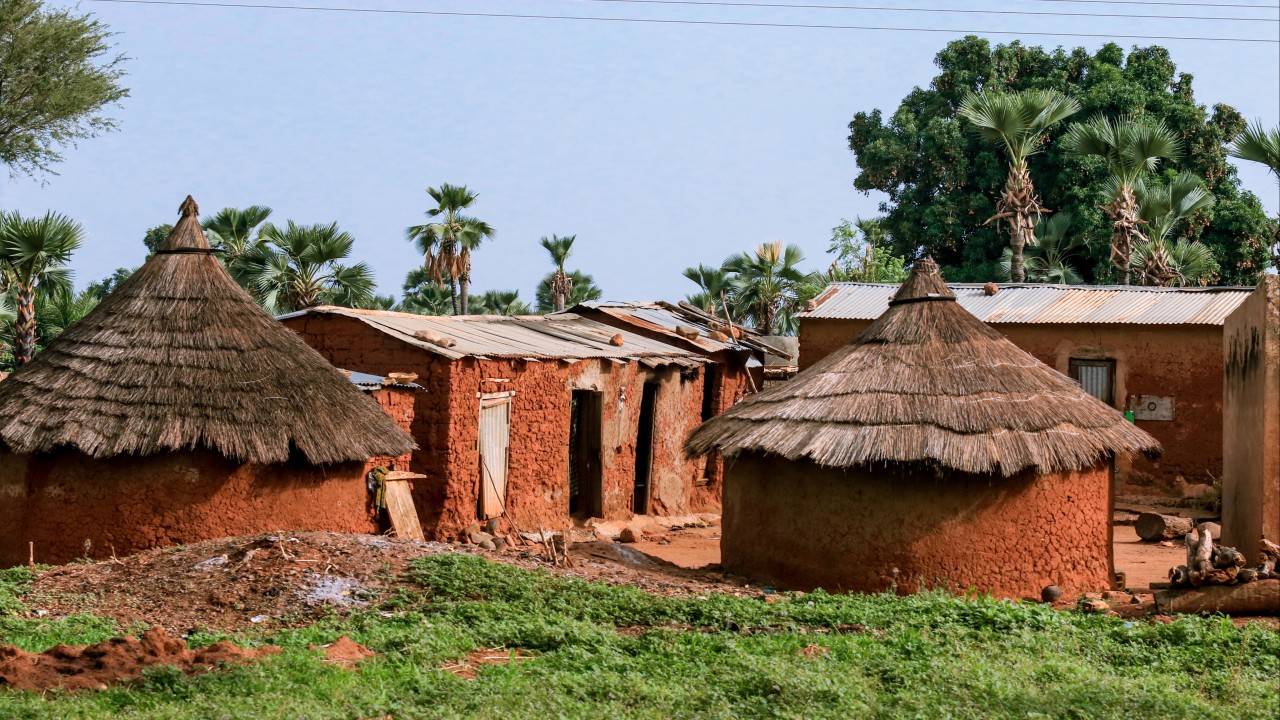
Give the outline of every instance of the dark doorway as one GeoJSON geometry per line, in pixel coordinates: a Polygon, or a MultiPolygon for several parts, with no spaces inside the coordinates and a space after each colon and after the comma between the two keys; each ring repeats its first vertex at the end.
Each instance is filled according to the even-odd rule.
{"type": "Polygon", "coordinates": [[[715,363],[704,364],[704,382],[701,418],[705,422],[718,414],[718,409],[716,401],[716,388],[718,376],[718,368],[715,363]]]}
{"type": "Polygon", "coordinates": [[[602,408],[601,393],[575,389],[571,399],[571,420],[569,442],[569,510],[572,515],[582,517],[601,517],[603,513],[602,503],[601,442],[602,408]]]}
{"type": "Polygon", "coordinates": [[[633,512],[637,514],[647,514],[650,502],[653,459],[653,444],[655,429],[656,403],[659,384],[645,382],[640,406],[635,465],[635,480],[633,500],[633,512]]]}

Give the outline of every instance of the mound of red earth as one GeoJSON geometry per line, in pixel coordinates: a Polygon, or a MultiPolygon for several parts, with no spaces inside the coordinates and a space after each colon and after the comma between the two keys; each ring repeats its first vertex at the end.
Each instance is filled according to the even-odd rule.
{"type": "Polygon", "coordinates": [[[169,637],[161,628],[152,628],[140,638],[125,636],[86,646],[57,645],[42,653],[30,653],[12,646],[0,646],[0,688],[37,691],[59,688],[70,690],[100,690],[113,683],[126,682],[140,677],[145,669],[160,666],[174,666],[187,673],[211,669],[223,664],[246,662],[280,652],[279,648],[271,646],[254,649],[241,648],[227,641],[222,641],[198,650],[189,649],[184,640],[169,637]]]}
{"type": "Polygon", "coordinates": [[[80,612],[112,618],[123,625],[139,622],[164,627],[173,635],[207,629],[234,631],[306,625],[316,616],[355,607],[375,607],[382,596],[404,582],[402,575],[413,559],[429,555],[459,552],[482,555],[492,560],[528,568],[545,568],[557,574],[638,587],[657,594],[750,593],[738,583],[726,582],[724,574],[682,568],[627,546],[598,541],[572,545],[573,567],[550,567],[537,545],[516,545],[501,551],[483,551],[474,546],[326,532],[278,532],[228,538],[142,552],[131,556],[92,563],[61,566],[41,572],[23,601],[32,616],[61,617],[80,612]]]}
{"type": "Polygon", "coordinates": [[[324,654],[324,662],[345,667],[351,667],[376,654],[372,651],[353,641],[348,636],[344,635],[337,640],[325,646],[311,646],[311,649],[321,649],[324,654]]]}

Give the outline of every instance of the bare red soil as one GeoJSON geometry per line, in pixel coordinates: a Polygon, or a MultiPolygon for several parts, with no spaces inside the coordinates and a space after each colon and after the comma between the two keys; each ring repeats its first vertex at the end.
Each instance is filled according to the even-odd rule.
{"type": "Polygon", "coordinates": [[[256,649],[241,648],[225,640],[197,650],[189,649],[183,640],[169,637],[161,628],[152,628],[140,638],[126,636],[87,646],[57,645],[42,653],[34,654],[12,646],[0,646],[0,688],[40,691],[56,688],[71,690],[99,690],[110,684],[136,679],[149,667],[172,666],[187,672],[206,670],[228,663],[246,662],[280,652],[279,648],[268,646],[256,649]]]}

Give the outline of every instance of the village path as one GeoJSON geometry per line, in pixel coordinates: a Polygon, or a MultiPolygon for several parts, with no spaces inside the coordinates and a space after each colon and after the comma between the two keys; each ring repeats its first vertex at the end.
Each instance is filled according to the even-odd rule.
{"type": "MultiPolygon", "coordinates": [[[[1144,592],[1148,591],[1152,582],[1167,582],[1169,569],[1185,562],[1185,548],[1179,541],[1167,546],[1141,541],[1131,525],[1115,525],[1113,545],[1115,556],[1115,570],[1126,573],[1126,584],[1129,589],[1144,592]]],[[[670,532],[665,535],[666,542],[646,540],[631,545],[636,550],[672,563],[681,567],[694,569],[720,563],[720,549],[721,527],[714,526],[702,528],[692,527],[670,532]]]]}

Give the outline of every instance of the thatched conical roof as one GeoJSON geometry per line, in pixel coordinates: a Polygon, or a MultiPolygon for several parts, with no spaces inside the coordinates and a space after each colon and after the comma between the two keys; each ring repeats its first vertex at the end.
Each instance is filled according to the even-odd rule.
{"type": "Polygon", "coordinates": [[[93,311],[0,384],[0,440],[14,452],[33,453],[69,446],[97,458],[127,454],[140,455],[205,448],[241,462],[264,464],[285,461],[295,452],[312,464],[367,460],[373,456],[402,454],[417,447],[410,436],[328,362],[256,304],[230,276],[213,253],[198,221],[196,204],[189,196],[180,208],[181,218],[161,249],[93,311]]]}
{"type": "Polygon", "coordinates": [[[882,463],[921,462],[965,472],[1011,475],[1029,468],[1041,473],[1089,468],[1113,454],[1158,453],[1158,441],[1125,420],[1121,413],[1084,392],[1075,382],[1038,361],[960,307],[930,259],[919,260],[885,312],[854,341],[788,381],[752,396],[696,429],[686,446],[695,455],[717,450],[727,455],[753,451],[840,468],[882,463]]]}

